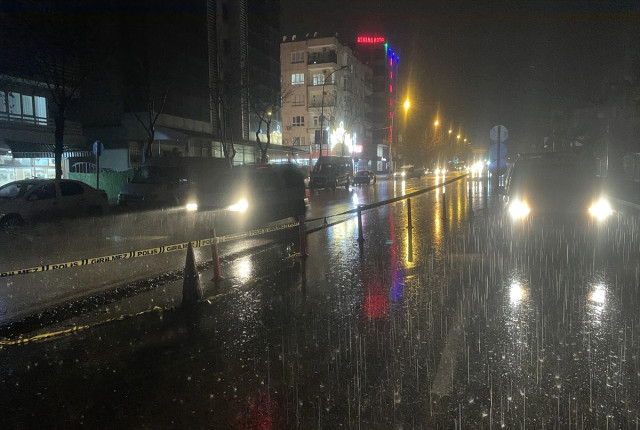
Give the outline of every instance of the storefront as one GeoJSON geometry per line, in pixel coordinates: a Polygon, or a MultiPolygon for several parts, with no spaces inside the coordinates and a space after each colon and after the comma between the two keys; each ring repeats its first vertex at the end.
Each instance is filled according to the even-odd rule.
{"type": "MultiPolygon", "coordinates": [[[[39,178],[55,178],[54,145],[48,144],[39,144],[24,142],[7,141],[0,144],[0,186],[13,181],[26,179],[39,178]]],[[[86,157],[91,155],[91,153],[74,147],[73,148],[65,147],[63,152],[62,167],[63,172],[68,171],[67,162],[69,158],[76,157],[86,157]]]]}

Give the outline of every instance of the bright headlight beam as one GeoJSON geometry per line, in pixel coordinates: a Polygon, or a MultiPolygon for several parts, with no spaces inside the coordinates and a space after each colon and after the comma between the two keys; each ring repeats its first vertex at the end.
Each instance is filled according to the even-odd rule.
{"type": "Polygon", "coordinates": [[[198,209],[198,204],[193,202],[191,202],[186,204],[186,210],[189,211],[197,211],[198,209]]]}
{"type": "Polygon", "coordinates": [[[609,203],[605,199],[601,199],[592,205],[589,209],[589,213],[597,219],[600,220],[604,220],[613,213],[613,211],[609,203]]]}
{"type": "Polygon", "coordinates": [[[228,207],[229,210],[235,212],[243,212],[247,210],[248,208],[248,203],[246,199],[241,199],[236,203],[228,207]]]}
{"type": "Polygon", "coordinates": [[[517,219],[521,219],[525,217],[530,213],[530,209],[526,202],[517,200],[512,202],[509,206],[509,212],[512,218],[517,219]]]}

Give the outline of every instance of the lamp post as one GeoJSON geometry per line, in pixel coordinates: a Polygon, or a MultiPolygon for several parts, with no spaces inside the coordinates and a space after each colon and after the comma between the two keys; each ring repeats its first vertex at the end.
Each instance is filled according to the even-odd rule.
{"type": "Polygon", "coordinates": [[[324,132],[325,134],[324,125],[324,105],[325,85],[328,79],[335,73],[339,71],[348,69],[348,65],[345,65],[331,72],[324,77],[322,86],[321,109],[320,122],[321,134],[321,138],[319,150],[319,158],[323,157],[322,156],[322,145],[324,141],[324,132]]]}
{"type": "MultiPolygon", "coordinates": [[[[393,134],[394,134],[395,126],[394,122],[397,110],[394,105],[393,112],[391,118],[391,139],[389,147],[389,166],[392,171],[395,171],[393,164],[393,158],[392,145],[395,141],[393,134]]],[[[411,104],[409,99],[407,98],[403,104],[406,116],[411,104]]],[[[395,134],[397,135],[397,131],[395,134]]]]}

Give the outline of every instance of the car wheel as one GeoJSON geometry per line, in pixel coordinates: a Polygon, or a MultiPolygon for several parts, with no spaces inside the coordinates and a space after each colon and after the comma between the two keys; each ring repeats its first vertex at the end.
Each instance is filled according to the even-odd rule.
{"type": "Polygon", "coordinates": [[[20,216],[16,214],[11,214],[13,215],[8,215],[3,218],[0,222],[0,228],[5,229],[12,229],[21,227],[24,225],[24,221],[20,216]]]}

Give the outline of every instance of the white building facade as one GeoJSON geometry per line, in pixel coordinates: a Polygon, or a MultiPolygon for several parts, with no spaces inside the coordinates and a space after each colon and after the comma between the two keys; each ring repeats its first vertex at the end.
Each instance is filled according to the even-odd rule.
{"type": "Polygon", "coordinates": [[[321,155],[353,156],[359,169],[369,168],[367,160],[362,159],[365,146],[370,144],[370,99],[372,91],[372,70],[360,62],[349,47],[340,43],[336,37],[309,38],[301,41],[292,39],[281,42],[280,55],[282,86],[282,144],[297,147],[308,151],[308,155],[298,156],[297,162],[312,167],[321,155]]]}

